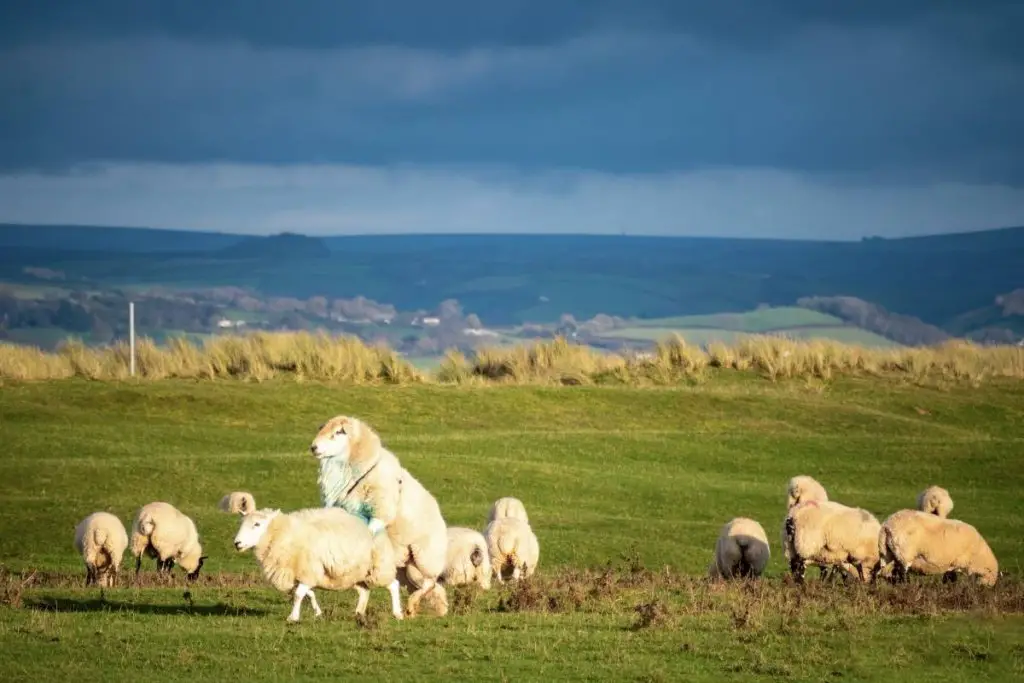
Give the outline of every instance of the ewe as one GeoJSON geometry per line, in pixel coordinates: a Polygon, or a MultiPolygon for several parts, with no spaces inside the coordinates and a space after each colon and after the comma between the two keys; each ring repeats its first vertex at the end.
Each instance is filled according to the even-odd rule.
{"type": "Polygon", "coordinates": [[[197,579],[206,557],[203,553],[195,524],[189,517],[167,502],[152,502],[142,507],[137,513],[132,527],[131,546],[132,555],[136,558],[136,574],[140,572],[143,553],[156,560],[158,572],[170,572],[176,560],[187,573],[187,578],[192,581],[197,579]]]}
{"type": "Polygon", "coordinates": [[[810,501],[797,504],[788,513],[783,525],[786,556],[789,560],[792,573],[798,582],[802,582],[806,565],[813,562],[823,567],[837,566],[867,582],[873,579],[879,564],[878,535],[881,526],[875,517],[866,510],[850,507],[831,501],[824,502],[810,501]]]}
{"type": "Polygon", "coordinates": [[[245,515],[255,510],[256,506],[254,498],[251,493],[239,491],[235,491],[225,495],[219,502],[218,507],[222,512],[245,515]]]}
{"type": "Polygon", "coordinates": [[[119,518],[112,514],[100,511],[88,515],[76,526],[74,546],[82,557],[87,569],[86,585],[98,585],[102,587],[113,587],[119,574],[123,555],[128,545],[128,538],[126,530],[119,518]]]}
{"type": "Polygon", "coordinates": [[[337,508],[315,508],[286,513],[269,509],[255,511],[243,516],[234,544],[238,551],[252,549],[265,577],[278,591],[294,593],[293,607],[286,621],[298,622],[303,598],[308,596],[316,617],[323,614],[312,589],[339,590],[355,589],[359,595],[356,610],[357,617],[364,617],[371,587],[388,587],[391,594],[392,611],[396,619],[403,619],[396,573],[395,557],[390,540],[383,534],[373,535],[363,521],[345,510],[337,508]]]}
{"type": "Polygon", "coordinates": [[[998,563],[990,547],[975,527],[965,522],[915,510],[901,510],[890,516],[882,525],[877,537],[878,552],[884,569],[891,572],[895,581],[906,581],[908,572],[929,575],[944,574],[944,580],[955,580],[958,571],[974,577],[980,585],[992,587],[998,578],[998,563]]]}
{"type": "Polygon", "coordinates": [[[758,522],[749,518],[739,517],[731,520],[722,527],[716,543],[715,556],[709,567],[709,574],[712,578],[757,577],[762,575],[770,558],[770,548],[764,529],[758,522]]]}

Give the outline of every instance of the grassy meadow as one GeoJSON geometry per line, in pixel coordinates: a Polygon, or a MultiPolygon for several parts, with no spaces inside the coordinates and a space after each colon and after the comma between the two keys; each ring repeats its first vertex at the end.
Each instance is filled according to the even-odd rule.
{"type": "Polygon", "coordinates": [[[1018,495],[1024,484],[1024,384],[1007,376],[957,384],[841,374],[815,382],[707,367],[707,380],[650,386],[547,386],[470,381],[448,386],[432,381],[347,383],[271,378],[258,382],[190,379],[6,381],[0,389],[0,667],[4,681],[133,680],[158,673],[161,680],[394,680],[414,674],[420,680],[891,680],[895,670],[948,681],[1019,680],[1024,671],[1024,511],[1018,495]],[[449,524],[482,528],[491,501],[505,494],[524,500],[541,545],[540,568],[532,581],[482,592],[450,588],[451,614],[396,622],[390,618],[386,591],[373,591],[368,623],[357,626],[352,616],[356,594],[318,591],[325,618],[286,625],[290,599],[268,588],[251,556],[232,549],[238,519],[216,510],[219,497],[230,490],[251,490],[259,505],[288,509],[317,505],[316,465],[307,447],[319,423],[336,412],[362,416],[436,497],[449,524]],[[920,579],[907,586],[822,585],[812,571],[804,588],[790,584],[778,542],[788,477],[803,473],[818,477],[835,500],[868,508],[880,518],[914,504],[917,492],[935,482],[948,488],[956,504],[952,515],[978,526],[1007,572],[993,590],[920,579]],[[137,507],[154,499],[171,501],[196,520],[209,559],[186,600],[180,569],[172,585],[162,585],[148,560],[137,583],[126,557],[122,585],[105,593],[83,587],[85,572],[72,546],[75,523],[92,511],[109,510],[129,524],[137,507]],[[738,515],[755,517],[766,529],[773,553],[765,581],[724,585],[703,578],[721,524],[738,515]]]}

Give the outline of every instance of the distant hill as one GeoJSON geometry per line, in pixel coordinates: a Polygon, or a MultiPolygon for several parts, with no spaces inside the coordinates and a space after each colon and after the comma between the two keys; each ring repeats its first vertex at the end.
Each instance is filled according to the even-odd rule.
{"type": "Polygon", "coordinates": [[[62,226],[0,226],[0,280],[39,286],[58,271],[70,282],[100,285],[230,286],[247,287],[269,296],[347,298],[364,296],[403,311],[434,310],[442,300],[454,299],[489,325],[557,321],[564,312],[585,320],[600,314],[645,319],[751,310],[761,306],[793,306],[801,297],[852,297],[885,310],[887,315],[907,316],[944,330],[969,312],[1000,320],[992,307],[996,297],[1024,286],[1024,228],[897,239],[869,239],[858,242],[751,239],[569,235],[405,235],[311,238],[295,234],[265,238],[180,231],[62,226]],[[340,257],[325,258],[328,249],[340,257]]]}
{"type": "Polygon", "coordinates": [[[201,252],[222,249],[243,240],[245,236],[224,233],[120,227],[57,225],[0,224],[0,249],[12,248],[49,249],[75,251],[94,251],[148,253],[171,252],[201,252]]]}
{"type": "Polygon", "coordinates": [[[266,237],[252,236],[218,250],[217,255],[230,259],[315,259],[330,257],[331,251],[323,240],[299,234],[287,232],[266,237]]]}

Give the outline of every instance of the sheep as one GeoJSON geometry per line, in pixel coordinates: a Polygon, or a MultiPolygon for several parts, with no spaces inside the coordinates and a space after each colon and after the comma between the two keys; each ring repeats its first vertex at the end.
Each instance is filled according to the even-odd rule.
{"type": "Polygon", "coordinates": [[[176,560],[187,573],[187,578],[191,581],[196,580],[207,556],[203,555],[196,527],[191,519],[171,504],[164,502],[151,502],[139,509],[132,526],[131,551],[136,560],[136,575],[140,572],[143,553],[155,559],[159,573],[170,572],[176,560]]]}
{"type": "Polygon", "coordinates": [[[918,510],[944,518],[948,517],[953,508],[954,504],[947,490],[938,486],[930,486],[920,493],[917,500],[918,510]]]}
{"type": "Polygon", "coordinates": [[[99,511],[91,514],[80,521],[75,530],[75,548],[82,557],[87,569],[86,585],[97,585],[101,587],[113,587],[119,574],[122,557],[128,545],[128,537],[126,529],[118,517],[110,513],[99,511]]]}
{"type": "Polygon", "coordinates": [[[728,579],[738,576],[744,578],[761,576],[770,558],[770,547],[763,527],[755,520],[743,517],[738,517],[731,520],[722,527],[717,540],[714,558],[709,568],[710,577],[728,579]]]}
{"type": "Polygon", "coordinates": [[[511,579],[517,581],[522,577],[531,577],[535,571],[539,560],[539,541],[529,524],[520,519],[508,517],[495,520],[489,523],[483,533],[486,540],[492,571],[500,583],[504,583],[503,571],[508,568],[512,568],[511,579]]]}
{"type": "Polygon", "coordinates": [[[502,497],[494,502],[489,513],[488,522],[489,523],[502,518],[517,518],[529,524],[529,519],[524,504],[518,498],[512,497],[502,497]]]}
{"type": "Polygon", "coordinates": [[[865,509],[849,507],[832,501],[809,501],[797,504],[788,513],[784,522],[784,545],[794,578],[799,582],[803,581],[805,568],[810,561],[823,567],[837,566],[866,582],[873,581],[879,566],[878,533],[881,526],[876,518],[865,509]]]}
{"type": "Polygon", "coordinates": [[[391,594],[392,611],[396,619],[402,620],[403,616],[396,578],[396,566],[393,547],[386,534],[373,534],[362,520],[342,508],[306,508],[288,514],[276,509],[263,509],[244,515],[234,541],[235,548],[241,552],[252,549],[266,579],[280,592],[293,592],[293,607],[286,621],[295,622],[299,621],[302,599],[308,596],[316,618],[323,614],[313,589],[338,590],[355,589],[359,595],[355,613],[358,619],[365,617],[371,587],[387,586],[391,594]]]}
{"type": "Polygon", "coordinates": [[[405,610],[410,617],[417,613],[421,599],[428,593],[435,593],[439,616],[447,613],[447,599],[444,586],[438,581],[446,566],[448,542],[447,526],[436,500],[382,443],[378,435],[365,421],[339,414],[327,421],[318,431],[309,448],[320,464],[318,482],[324,507],[341,507],[366,520],[372,534],[384,531],[392,542],[399,571],[397,581],[404,581],[410,591],[405,610]]]}
{"type": "Polygon", "coordinates": [[[878,550],[884,569],[892,571],[893,579],[898,582],[906,581],[908,572],[929,575],[943,574],[944,581],[955,580],[959,571],[972,576],[980,585],[988,587],[994,586],[999,575],[997,559],[988,544],[975,527],[965,522],[917,510],[904,509],[892,514],[882,525],[877,537],[878,550]]]}
{"type": "Polygon", "coordinates": [[[828,496],[826,491],[822,485],[812,477],[805,475],[800,475],[790,478],[787,488],[787,511],[791,509],[796,505],[802,502],[813,500],[824,502],[828,501],[828,496]]]}
{"type": "Polygon", "coordinates": [[[251,493],[239,491],[235,491],[225,495],[219,502],[218,507],[222,512],[226,512],[232,514],[239,514],[244,515],[256,509],[255,499],[251,493]]]}
{"type": "Polygon", "coordinates": [[[489,590],[491,586],[491,563],[486,540],[480,532],[473,529],[462,527],[447,527],[448,545],[446,567],[441,579],[445,585],[452,586],[476,583],[485,590],[489,590]]]}

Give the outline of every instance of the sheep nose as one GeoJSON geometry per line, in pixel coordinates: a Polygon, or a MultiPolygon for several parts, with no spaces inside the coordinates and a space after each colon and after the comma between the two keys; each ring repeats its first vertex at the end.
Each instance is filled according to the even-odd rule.
{"type": "Polygon", "coordinates": [[[234,545],[237,550],[241,550],[243,544],[239,541],[235,541],[234,545]]]}
{"type": "Polygon", "coordinates": [[[315,457],[318,453],[318,449],[317,444],[316,445],[315,443],[310,446],[310,451],[315,457]]]}

